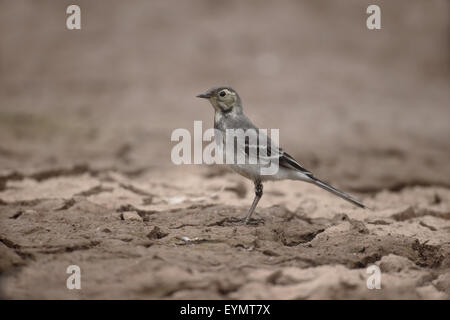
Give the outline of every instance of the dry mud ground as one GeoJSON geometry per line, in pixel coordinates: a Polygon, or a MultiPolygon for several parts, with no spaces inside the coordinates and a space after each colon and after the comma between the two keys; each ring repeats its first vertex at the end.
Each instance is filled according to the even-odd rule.
{"type": "Polygon", "coordinates": [[[450,291],[450,191],[444,188],[432,187],[410,187],[397,192],[382,192],[362,198],[372,210],[357,209],[313,186],[292,182],[268,184],[260,207],[250,225],[242,227],[237,220],[245,215],[254,193],[232,175],[225,172],[212,177],[209,171],[190,173],[141,174],[131,178],[113,171],[91,172],[87,169],[40,177],[39,181],[28,177],[8,183],[8,188],[1,192],[0,221],[2,228],[0,239],[2,282],[2,295],[7,298],[215,298],[249,299],[356,298],[449,299],[450,291]],[[82,272],[82,289],[69,291],[65,286],[67,266],[77,264],[82,272]],[[366,267],[377,264],[382,271],[381,290],[368,290],[366,267]]]}
{"type": "Polygon", "coordinates": [[[82,1],[82,31],[71,32],[65,29],[65,1],[0,0],[0,289],[1,298],[50,298],[65,299],[102,298],[231,298],[235,299],[354,298],[450,299],[450,182],[449,1],[376,1],[382,6],[382,30],[371,32],[365,26],[365,10],[372,1],[227,1],[226,11],[220,1],[82,1]],[[244,216],[253,198],[252,184],[226,171],[208,166],[175,166],[170,162],[171,132],[176,128],[192,129],[194,120],[204,120],[204,129],[212,125],[213,112],[205,101],[199,101],[193,96],[217,84],[230,84],[241,93],[246,113],[262,128],[279,128],[282,146],[318,177],[361,198],[372,210],[360,210],[316,187],[296,182],[268,183],[251,225],[239,225],[236,218],[244,216]],[[66,289],[67,266],[78,265],[81,269],[81,290],[66,289]],[[368,290],[366,267],[375,264],[381,268],[381,290],[368,290]]]}

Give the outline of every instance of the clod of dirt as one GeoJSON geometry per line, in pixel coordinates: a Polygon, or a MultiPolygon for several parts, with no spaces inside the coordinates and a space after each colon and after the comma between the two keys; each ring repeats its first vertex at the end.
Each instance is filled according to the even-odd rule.
{"type": "Polygon", "coordinates": [[[394,254],[389,254],[389,255],[382,257],[382,258],[377,264],[383,272],[399,272],[404,270],[413,269],[418,269],[418,268],[412,261],[407,258],[402,256],[398,256],[394,254]]]}
{"type": "Polygon", "coordinates": [[[276,252],[272,250],[268,249],[265,250],[264,249],[262,253],[265,255],[270,256],[276,257],[281,255],[276,252]]]}
{"type": "Polygon", "coordinates": [[[56,211],[66,210],[70,208],[75,205],[76,202],[75,199],[71,198],[72,199],[65,200],[62,206],[59,207],[54,209],[56,211]]]}
{"type": "Polygon", "coordinates": [[[360,233],[363,234],[369,234],[369,230],[368,229],[362,221],[355,220],[353,219],[349,219],[349,221],[351,225],[353,230],[355,230],[360,233]]]}
{"type": "Polygon", "coordinates": [[[165,237],[169,234],[165,232],[164,232],[157,226],[156,226],[147,234],[147,238],[151,240],[156,239],[160,239],[165,237]]]}
{"type": "Polygon", "coordinates": [[[149,219],[149,215],[156,213],[156,211],[150,210],[145,210],[139,209],[130,204],[124,204],[126,205],[121,205],[117,210],[117,212],[122,212],[120,213],[126,212],[133,211],[137,213],[143,220],[144,221],[148,221],[149,219]]]}
{"type": "Polygon", "coordinates": [[[17,211],[16,213],[9,217],[11,219],[16,219],[20,217],[23,213],[23,211],[21,210],[17,211]]]}
{"type": "Polygon", "coordinates": [[[416,239],[412,245],[412,249],[418,253],[418,259],[417,264],[420,266],[424,266],[434,268],[439,267],[444,259],[444,256],[440,252],[440,246],[432,246],[425,243],[421,243],[416,239]]]}
{"type": "Polygon", "coordinates": [[[422,221],[420,221],[419,224],[420,225],[429,229],[432,231],[436,231],[438,230],[434,227],[429,225],[422,221]]]}
{"type": "Polygon", "coordinates": [[[135,211],[126,211],[128,212],[123,212],[121,216],[123,220],[134,221],[138,221],[142,222],[143,220],[143,218],[135,211]]]}
{"type": "Polygon", "coordinates": [[[153,198],[155,197],[151,196],[148,196],[150,197],[143,198],[142,201],[142,205],[151,205],[153,202],[153,198]]]}
{"type": "Polygon", "coordinates": [[[280,240],[282,244],[289,247],[296,246],[300,244],[309,242],[315,238],[319,234],[326,230],[320,226],[311,226],[306,224],[301,230],[288,226],[284,225],[277,228],[273,230],[276,237],[280,240]]]}

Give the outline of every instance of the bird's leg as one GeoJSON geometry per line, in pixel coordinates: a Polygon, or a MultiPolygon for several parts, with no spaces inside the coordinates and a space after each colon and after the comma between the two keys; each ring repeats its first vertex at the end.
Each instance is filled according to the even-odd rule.
{"type": "Polygon", "coordinates": [[[263,186],[261,182],[259,181],[255,181],[255,197],[251,206],[245,219],[244,224],[247,224],[251,217],[257,205],[263,194],[263,186]]]}

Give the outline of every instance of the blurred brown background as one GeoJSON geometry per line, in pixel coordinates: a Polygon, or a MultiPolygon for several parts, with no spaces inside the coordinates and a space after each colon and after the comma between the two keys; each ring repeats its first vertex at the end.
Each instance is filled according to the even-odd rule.
{"type": "Polygon", "coordinates": [[[351,189],[373,191],[385,188],[399,189],[406,185],[450,185],[449,24],[449,0],[422,1],[194,1],[48,1],[2,0],[0,4],[0,165],[3,175],[84,164],[93,168],[113,167],[125,170],[139,169],[170,170],[171,131],[180,127],[192,129],[194,120],[205,120],[204,128],[212,126],[213,112],[207,102],[196,99],[195,95],[214,85],[231,85],[241,94],[247,115],[262,128],[281,128],[281,144],[301,162],[326,180],[351,189]],[[82,30],[66,30],[66,7],[73,2],[81,7],[82,30]],[[366,9],[369,4],[380,4],[382,29],[372,32],[366,28],[366,9]]]}

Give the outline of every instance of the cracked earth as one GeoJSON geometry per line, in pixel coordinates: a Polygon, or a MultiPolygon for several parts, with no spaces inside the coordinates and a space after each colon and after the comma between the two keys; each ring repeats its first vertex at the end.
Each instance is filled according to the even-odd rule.
{"type": "Polygon", "coordinates": [[[226,10],[216,1],[76,1],[82,9],[82,31],[67,31],[64,22],[67,3],[56,1],[0,1],[0,297],[11,299],[129,299],[319,299],[450,299],[450,118],[448,1],[383,1],[383,28],[378,31],[368,31],[363,22],[369,1],[227,1],[226,10]],[[317,177],[361,199],[371,210],[359,209],[313,185],[288,181],[264,184],[264,195],[247,227],[240,224],[253,199],[253,184],[217,166],[176,166],[170,161],[172,130],[183,127],[192,132],[194,120],[202,120],[204,130],[213,126],[213,108],[194,96],[210,87],[223,84],[231,85],[240,93],[246,114],[261,128],[279,128],[281,146],[317,177]],[[81,268],[81,290],[66,289],[67,269],[72,264],[81,268]],[[381,269],[381,290],[367,288],[367,267],[375,265],[381,269]]]}
{"type": "Polygon", "coordinates": [[[148,172],[132,177],[113,171],[92,172],[88,170],[82,173],[73,169],[59,171],[60,175],[47,175],[38,182],[35,175],[6,181],[6,188],[0,192],[0,211],[1,289],[5,298],[164,298],[175,299],[216,298],[249,299],[346,298],[379,298],[448,299],[450,284],[450,193],[448,189],[432,187],[406,187],[399,192],[383,191],[370,196],[360,195],[371,210],[355,208],[315,187],[296,182],[269,183],[256,215],[248,226],[242,226],[238,219],[244,216],[252,199],[251,184],[245,184],[231,173],[222,172],[214,178],[204,179],[211,174],[207,168],[183,175],[183,180],[177,179],[182,172],[162,174],[148,172]],[[80,266],[82,274],[82,290],[66,290],[66,268],[73,264],[80,266]],[[367,267],[376,264],[382,271],[382,290],[367,290],[366,283],[368,278],[367,267]]]}

